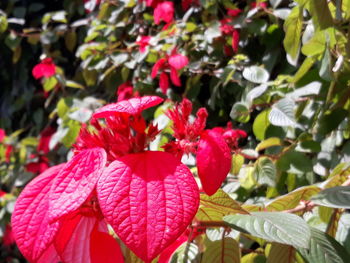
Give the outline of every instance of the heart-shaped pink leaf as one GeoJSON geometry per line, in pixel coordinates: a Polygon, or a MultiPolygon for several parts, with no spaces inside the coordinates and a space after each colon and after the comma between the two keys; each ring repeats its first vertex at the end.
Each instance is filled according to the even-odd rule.
{"type": "Polygon", "coordinates": [[[53,240],[58,230],[60,224],[57,222],[50,224],[49,221],[49,193],[53,180],[64,166],[66,164],[62,164],[50,168],[30,182],[24,189],[18,198],[16,202],[15,208],[11,218],[13,232],[17,245],[24,256],[31,262],[36,262],[48,247],[53,240]]]}
{"type": "Polygon", "coordinates": [[[93,191],[106,163],[106,152],[101,148],[94,148],[85,150],[76,155],[68,162],[55,179],[52,185],[50,193],[50,219],[53,221],[67,214],[76,210],[80,207],[93,191]]]}
{"type": "Polygon", "coordinates": [[[213,195],[220,187],[222,183],[225,179],[230,170],[231,166],[231,157],[230,150],[221,134],[213,130],[205,130],[201,135],[198,147],[197,154],[197,162],[198,174],[200,178],[205,193],[209,195],[213,195]]]}
{"type": "Polygon", "coordinates": [[[141,153],[127,155],[113,162],[103,173],[98,183],[97,190],[101,209],[108,223],[112,225],[117,234],[130,249],[144,261],[149,262],[154,258],[165,248],[178,238],[190,223],[198,209],[199,199],[199,192],[198,187],[189,169],[171,154],[163,152],[146,151],[141,153]]]}
{"type": "Polygon", "coordinates": [[[96,118],[102,118],[109,117],[118,113],[126,113],[131,115],[135,115],[139,114],[144,110],[151,107],[155,106],[163,102],[163,99],[159,97],[155,96],[144,96],[142,97],[136,98],[132,98],[128,100],[124,100],[116,103],[109,104],[99,109],[94,113],[93,117],[96,118]]]}

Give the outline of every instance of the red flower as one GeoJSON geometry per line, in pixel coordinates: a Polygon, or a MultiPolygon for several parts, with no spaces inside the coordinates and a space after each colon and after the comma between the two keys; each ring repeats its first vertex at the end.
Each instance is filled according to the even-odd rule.
{"type": "Polygon", "coordinates": [[[0,143],[3,141],[6,135],[5,130],[4,129],[0,129],[0,143]]]}
{"type": "Polygon", "coordinates": [[[192,105],[190,101],[185,98],[175,109],[167,112],[167,114],[173,122],[174,137],[178,140],[168,144],[164,147],[166,151],[176,154],[183,153],[187,154],[191,152],[197,155],[197,161],[198,175],[201,181],[204,191],[209,195],[213,195],[220,187],[231,168],[231,157],[230,150],[223,136],[217,130],[204,130],[208,113],[205,108],[198,109],[197,116],[194,122],[190,122],[190,116],[192,109],[192,105]]]}
{"type": "Polygon", "coordinates": [[[52,76],[56,74],[56,67],[51,58],[47,58],[43,60],[33,68],[32,73],[35,79],[39,79],[43,77],[45,77],[47,78],[52,76]]]}
{"type": "Polygon", "coordinates": [[[39,138],[40,136],[38,147],[37,145],[37,150],[39,153],[46,154],[50,151],[49,146],[50,141],[52,136],[56,131],[53,127],[49,126],[46,128],[41,132],[39,138]]]}
{"type": "Polygon", "coordinates": [[[96,111],[91,122],[92,128],[83,127],[75,146],[74,156],[69,162],[50,168],[27,185],[18,198],[12,218],[14,235],[19,248],[25,257],[34,262],[54,262],[61,261],[69,263],[98,262],[123,262],[123,257],[115,240],[107,234],[106,223],[110,224],[120,239],[139,257],[148,263],[181,235],[194,217],[199,205],[199,190],[190,170],[172,155],[164,152],[146,150],[149,144],[160,131],[153,124],[147,125],[141,114],[143,110],[161,103],[163,99],[153,96],[139,97],[107,105],[96,111]],[[96,118],[105,118],[101,125],[96,118]]]}
{"type": "Polygon", "coordinates": [[[191,5],[194,5],[199,6],[199,0],[183,0],[181,1],[182,9],[185,11],[187,11],[191,5]]]}
{"type": "Polygon", "coordinates": [[[235,28],[234,31],[232,33],[232,48],[235,53],[239,52],[238,51],[239,43],[239,37],[240,39],[239,33],[235,28]]]}
{"type": "Polygon", "coordinates": [[[140,40],[137,41],[136,44],[139,45],[140,49],[140,52],[143,53],[146,51],[146,47],[149,46],[149,42],[151,39],[151,37],[149,36],[141,36],[140,40]]]}
{"type": "Polygon", "coordinates": [[[120,85],[117,89],[118,102],[120,101],[129,99],[133,97],[133,91],[134,87],[132,85],[130,81],[128,81],[120,85]]]}
{"type": "Polygon", "coordinates": [[[13,146],[11,145],[7,145],[6,148],[5,155],[5,159],[8,164],[10,162],[11,154],[13,150],[13,146]]]}
{"type": "Polygon", "coordinates": [[[173,2],[167,1],[166,1],[158,4],[154,10],[154,20],[157,25],[162,21],[169,23],[173,21],[174,13],[174,6],[173,2]]]}
{"type": "MultiPolygon", "coordinates": [[[[232,34],[232,48],[235,53],[239,52],[238,51],[239,41],[239,32],[233,27],[235,26],[228,24],[233,20],[230,18],[226,18],[221,20],[220,21],[221,24],[220,29],[223,35],[228,35],[232,34]]],[[[228,52],[225,50],[226,53],[230,53],[228,52]]]]}
{"type": "Polygon", "coordinates": [[[2,241],[5,246],[10,246],[14,244],[15,242],[13,234],[12,228],[10,224],[7,224],[5,229],[5,233],[4,234],[3,239],[2,241]]]}
{"type": "Polygon", "coordinates": [[[234,18],[235,17],[237,17],[241,12],[242,14],[242,10],[241,10],[237,8],[235,9],[228,9],[227,12],[228,15],[234,18]]]}
{"type": "Polygon", "coordinates": [[[170,78],[172,83],[176,86],[181,86],[181,81],[179,77],[178,70],[180,70],[186,66],[189,62],[187,57],[176,52],[176,49],[171,56],[167,56],[164,58],[159,59],[154,65],[152,69],[151,75],[152,79],[156,77],[159,71],[161,71],[159,84],[161,89],[164,94],[166,94],[167,90],[169,87],[169,78],[166,72],[164,71],[169,71],[170,69],[170,78]]]}
{"type": "Polygon", "coordinates": [[[28,163],[25,167],[27,171],[31,172],[35,174],[42,173],[49,168],[49,161],[47,157],[46,156],[32,156],[32,158],[36,158],[37,157],[38,160],[37,161],[28,163]]]}
{"type": "Polygon", "coordinates": [[[267,2],[254,2],[250,4],[251,9],[252,8],[265,9],[267,8],[267,2]]]}

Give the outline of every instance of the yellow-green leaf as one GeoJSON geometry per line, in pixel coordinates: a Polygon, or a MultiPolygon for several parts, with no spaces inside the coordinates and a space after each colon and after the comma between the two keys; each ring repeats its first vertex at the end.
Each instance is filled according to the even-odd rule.
{"type": "Polygon", "coordinates": [[[225,238],[223,239],[212,242],[208,240],[207,239],[206,245],[206,249],[204,252],[201,263],[221,263],[225,262],[230,263],[240,263],[241,254],[238,242],[234,239],[232,238],[225,238]]]}
{"type": "Polygon", "coordinates": [[[248,212],[243,209],[239,203],[235,201],[226,194],[223,190],[219,189],[214,195],[210,196],[205,194],[201,194],[200,199],[200,206],[196,216],[197,220],[204,221],[222,221],[222,217],[226,215],[237,214],[237,213],[242,214],[248,214],[248,212]]]}
{"type": "Polygon", "coordinates": [[[283,145],[282,144],[282,142],[280,138],[274,137],[270,137],[272,138],[269,138],[263,141],[257,145],[256,150],[256,151],[260,151],[270,147],[277,146],[283,145]]]}
{"type": "Polygon", "coordinates": [[[284,24],[284,28],[286,32],[285,37],[283,42],[286,52],[294,59],[297,57],[299,52],[303,19],[303,9],[299,6],[295,6],[287,18],[284,24]]]}

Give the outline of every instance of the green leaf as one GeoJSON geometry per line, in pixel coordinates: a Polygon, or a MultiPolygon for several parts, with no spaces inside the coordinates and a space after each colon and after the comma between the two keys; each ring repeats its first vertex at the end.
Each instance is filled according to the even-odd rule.
{"type": "Polygon", "coordinates": [[[256,177],[259,184],[266,184],[273,187],[276,185],[276,168],[274,164],[270,159],[266,157],[263,157],[258,159],[258,160],[255,164],[255,170],[254,172],[256,177]]]}
{"type": "Polygon", "coordinates": [[[69,51],[73,52],[77,44],[77,35],[75,31],[73,30],[71,30],[67,32],[65,36],[65,44],[67,48],[69,51]]]}
{"type": "Polygon", "coordinates": [[[189,243],[189,244],[186,242],[180,246],[174,253],[171,258],[170,263],[192,263],[197,262],[196,259],[199,253],[199,249],[197,245],[193,243],[189,243]]]}
{"type": "Polygon", "coordinates": [[[321,55],[325,51],[326,45],[326,35],[325,31],[318,31],[320,32],[316,32],[315,34],[308,42],[304,44],[301,50],[304,55],[309,56],[321,55]]]}
{"type": "Polygon", "coordinates": [[[201,221],[222,221],[222,217],[226,215],[235,214],[239,213],[242,214],[247,214],[248,212],[241,208],[240,204],[235,201],[227,194],[220,188],[214,195],[210,196],[203,194],[200,195],[200,206],[198,211],[196,215],[196,218],[201,221]]]}
{"type": "Polygon", "coordinates": [[[312,201],[317,204],[320,205],[333,208],[344,208],[349,209],[350,207],[350,186],[336,186],[338,187],[334,187],[326,189],[322,191],[317,195],[312,198],[312,201]]]}
{"type": "Polygon", "coordinates": [[[312,163],[311,159],[306,155],[300,152],[295,151],[291,150],[293,151],[289,151],[282,155],[282,156],[279,160],[278,159],[276,164],[278,169],[282,171],[284,171],[295,174],[302,174],[313,171],[312,163]]]}
{"type": "Polygon", "coordinates": [[[329,9],[328,2],[327,0],[309,0],[310,2],[310,12],[312,16],[313,21],[316,27],[321,30],[328,28],[333,26],[333,19],[329,9]]]}
{"type": "Polygon", "coordinates": [[[282,142],[280,138],[275,137],[271,137],[263,141],[257,145],[256,150],[258,152],[266,149],[267,148],[275,146],[281,146],[282,144],[282,142]]]}
{"type": "Polygon", "coordinates": [[[234,104],[231,110],[230,117],[234,120],[244,123],[248,122],[250,119],[250,113],[248,107],[243,103],[242,103],[239,102],[234,104]]]}
{"type": "Polygon", "coordinates": [[[266,110],[262,112],[255,118],[253,125],[253,132],[257,139],[262,141],[263,140],[265,139],[265,133],[267,129],[270,125],[269,119],[268,117],[270,113],[270,110],[266,110]]]}
{"type": "Polygon", "coordinates": [[[230,173],[234,175],[237,175],[239,172],[241,168],[244,163],[244,157],[242,155],[238,154],[233,154],[232,157],[232,162],[231,162],[232,164],[230,173]]]}
{"type": "Polygon", "coordinates": [[[305,259],[310,263],[345,263],[349,261],[350,256],[342,246],[333,238],[327,234],[315,228],[310,227],[311,232],[311,236],[310,249],[299,249],[300,252],[305,259]]]}
{"type": "Polygon", "coordinates": [[[314,57],[307,57],[303,62],[301,66],[300,66],[298,70],[295,74],[293,80],[291,81],[295,83],[297,82],[309,71],[316,61],[316,58],[314,57]]]}
{"type": "Polygon", "coordinates": [[[258,84],[266,83],[269,79],[269,74],[267,70],[261,67],[255,66],[250,66],[252,67],[248,67],[244,68],[243,73],[242,73],[244,78],[254,83],[260,83],[258,84]]]}
{"type": "Polygon", "coordinates": [[[294,111],[295,105],[294,101],[293,101],[288,98],[285,98],[280,100],[272,106],[272,109],[269,115],[269,119],[270,123],[276,126],[292,126],[292,127],[296,126],[296,123],[294,115],[294,111]]]}
{"type": "Polygon", "coordinates": [[[83,89],[86,88],[82,85],[76,82],[69,80],[68,79],[65,83],[67,87],[75,88],[79,89],[83,89]]]}
{"type": "Polygon", "coordinates": [[[55,88],[58,82],[57,78],[55,76],[51,76],[53,77],[45,78],[44,81],[43,86],[44,90],[48,92],[49,91],[50,91],[55,88]]]}
{"type": "Polygon", "coordinates": [[[244,231],[252,235],[266,240],[270,242],[275,242],[290,245],[295,247],[308,248],[310,240],[310,231],[309,227],[303,219],[293,214],[278,212],[251,212],[251,215],[244,215],[240,214],[225,216],[224,219],[230,226],[241,231],[244,231]]]}
{"type": "Polygon", "coordinates": [[[276,243],[272,243],[267,259],[267,263],[295,263],[296,261],[296,251],[294,247],[288,245],[276,243]]]}
{"type": "Polygon", "coordinates": [[[283,44],[286,51],[293,59],[296,59],[299,53],[300,47],[302,26],[303,20],[303,9],[299,6],[295,6],[285,21],[284,25],[284,29],[286,32],[283,44]]]}
{"type": "Polygon", "coordinates": [[[75,141],[79,133],[81,125],[78,121],[72,120],[71,120],[67,122],[68,130],[67,134],[65,136],[62,140],[62,143],[68,148],[72,146],[72,145],[75,141]]]}
{"type": "Polygon", "coordinates": [[[318,132],[322,135],[326,135],[332,131],[338,128],[339,128],[340,123],[348,116],[348,111],[344,109],[340,108],[339,108],[327,114],[323,115],[319,121],[319,125],[318,132]]]}
{"type": "Polygon", "coordinates": [[[215,241],[213,242],[206,240],[208,241],[204,244],[206,245],[206,249],[203,254],[202,261],[200,262],[205,263],[220,263],[225,262],[236,263],[240,263],[240,250],[238,242],[235,239],[231,238],[223,238],[225,239],[215,241]]]}
{"type": "Polygon", "coordinates": [[[6,31],[8,27],[8,23],[7,18],[4,14],[0,13],[0,34],[6,31]]]}
{"type": "Polygon", "coordinates": [[[319,187],[315,186],[304,186],[306,187],[301,187],[285,195],[280,196],[275,199],[271,201],[266,205],[266,209],[269,211],[281,211],[290,209],[294,208],[303,200],[308,200],[313,196],[317,194],[321,189],[319,187]]]}

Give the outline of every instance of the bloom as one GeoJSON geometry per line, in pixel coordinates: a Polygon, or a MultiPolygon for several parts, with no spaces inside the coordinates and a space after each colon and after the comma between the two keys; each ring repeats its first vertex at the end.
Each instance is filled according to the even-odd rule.
{"type": "Polygon", "coordinates": [[[52,76],[56,74],[56,67],[51,58],[46,58],[43,60],[33,68],[32,73],[35,79],[39,79],[43,77],[45,77],[47,78],[52,76]]]}
{"type": "Polygon", "coordinates": [[[132,85],[130,81],[128,81],[120,85],[117,89],[118,102],[119,101],[120,101],[132,98],[133,96],[133,91],[134,87],[132,85]]]}
{"type": "Polygon", "coordinates": [[[173,2],[167,1],[165,1],[158,4],[157,5],[154,10],[154,20],[157,25],[162,21],[169,23],[173,21],[174,13],[174,6],[173,2]]]}
{"type": "Polygon", "coordinates": [[[167,90],[169,87],[169,78],[166,72],[164,71],[169,71],[170,69],[170,78],[172,83],[176,86],[181,86],[181,81],[179,77],[178,71],[185,67],[189,62],[187,57],[181,54],[177,53],[176,49],[175,48],[170,56],[168,56],[168,55],[164,58],[159,59],[154,65],[152,69],[151,75],[152,79],[156,77],[159,71],[161,71],[159,84],[161,89],[164,94],[166,94],[167,90]]]}
{"type": "Polygon", "coordinates": [[[223,35],[231,35],[232,37],[232,41],[231,45],[234,52],[236,53],[238,52],[239,38],[239,33],[237,29],[235,29],[233,25],[229,24],[232,20],[231,18],[227,18],[220,20],[221,25],[220,28],[220,29],[223,35]]]}
{"type": "Polygon", "coordinates": [[[137,41],[136,42],[137,46],[138,44],[140,48],[140,52],[143,53],[146,51],[146,47],[149,46],[149,41],[151,40],[151,36],[141,36],[139,40],[137,41]]]}
{"type": "Polygon", "coordinates": [[[75,146],[73,158],[65,164],[55,166],[45,171],[26,186],[18,199],[12,218],[14,235],[20,250],[32,262],[48,262],[60,260],[66,262],[122,262],[123,258],[116,242],[107,232],[106,223],[110,224],[120,239],[138,256],[148,263],[181,235],[193,218],[199,206],[199,190],[190,170],[170,153],[146,150],[149,142],[160,132],[153,124],[147,125],[141,114],[143,110],[161,103],[163,99],[153,96],[146,96],[109,104],[96,111],[91,122],[92,127],[83,127],[75,146]],[[96,118],[104,118],[105,122],[99,122],[96,118]]]}
{"type": "Polygon", "coordinates": [[[205,193],[212,196],[220,187],[231,168],[231,157],[230,150],[221,133],[214,129],[210,130],[205,130],[206,121],[208,114],[205,108],[200,108],[196,113],[197,118],[192,122],[190,122],[190,115],[192,111],[192,103],[185,98],[180,104],[176,106],[174,110],[170,110],[166,113],[173,122],[174,137],[178,140],[174,142],[171,142],[164,146],[165,150],[181,157],[183,153],[193,153],[197,155],[197,161],[198,175],[201,181],[205,193]]]}

